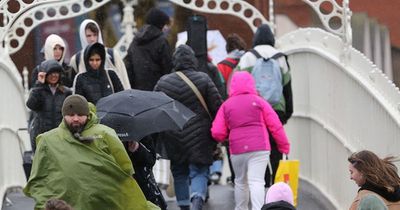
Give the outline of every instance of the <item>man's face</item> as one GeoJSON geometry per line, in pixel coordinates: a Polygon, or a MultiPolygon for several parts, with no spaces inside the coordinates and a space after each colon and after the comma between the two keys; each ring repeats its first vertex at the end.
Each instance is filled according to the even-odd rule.
{"type": "Polygon", "coordinates": [[[73,134],[82,132],[86,124],[88,117],[89,116],[85,115],[72,114],[70,115],[65,115],[64,117],[65,123],[66,123],[68,128],[73,134]]]}
{"type": "Polygon", "coordinates": [[[90,44],[94,43],[98,41],[98,35],[99,34],[95,33],[89,29],[86,29],[85,32],[86,39],[88,43],[89,44],[90,44]]]}
{"type": "Polygon", "coordinates": [[[90,67],[94,70],[98,70],[100,67],[102,61],[100,55],[96,54],[94,54],[90,56],[89,59],[89,63],[90,67]]]}

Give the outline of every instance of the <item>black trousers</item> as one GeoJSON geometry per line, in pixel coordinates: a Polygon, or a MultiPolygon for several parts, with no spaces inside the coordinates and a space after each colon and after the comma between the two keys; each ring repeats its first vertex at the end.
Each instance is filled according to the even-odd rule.
{"type": "Polygon", "coordinates": [[[282,159],[283,155],[278,150],[277,145],[272,135],[270,133],[269,135],[269,139],[271,147],[270,160],[270,161],[272,168],[272,175],[270,172],[269,168],[267,168],[271,166],[267,166],[264,179],[265,179],[265,187],[270,187],[274,182],[275,176],[279,165],[279,161],[282,159]]]}

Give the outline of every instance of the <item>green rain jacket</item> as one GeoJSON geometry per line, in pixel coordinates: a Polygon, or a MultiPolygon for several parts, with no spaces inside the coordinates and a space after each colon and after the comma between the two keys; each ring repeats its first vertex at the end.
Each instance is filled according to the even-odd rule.
{"type": "Polygon", "coordinates": [[[85,137],[93,136],[97,138],[91,143],[83,143],[75,139],[70,132],[63,121],[58,127],[43,134],[38,136],[37,141],[37,150],[33,160],[32,170],[29,181],[24,189],[24,193],[36,201],[35,209],[44,209],[46,201],[51,198],[58,198],[64,200],[68,203],[76,210],[139,210],[160,209],[153,204],[147,201],[137,183],[132,177],[134,171],[128,155],[113,129],[99,124],[95,113],[91,112],[87,123],[84,130],[81,135],[85,137]]]}

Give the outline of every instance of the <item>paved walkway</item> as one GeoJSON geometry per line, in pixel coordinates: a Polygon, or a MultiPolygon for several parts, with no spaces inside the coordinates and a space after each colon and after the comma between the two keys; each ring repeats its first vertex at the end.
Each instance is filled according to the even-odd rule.
{"type": "MultiPolygon", "coordinates": [[[[297,210],[336,210],[322,195],[319,191],[305,181],[300,181],[299,189],[299,193],[298,204],[297,210]]],[[[233,187],[230,185],[212,185],[210,188],[210,198],[202,210],[233,210],[234,208],[233,187]]],[[[34,202],[32,199],[26,197],[22,194],[20,190],[15,190],[9,193],[7,197],[9,200],[9,202],[3,202],[3,206],[2,210],[33,210],[34,202]]],[[[175,198],[171,198],[166,196],[168,203],[168,210],[179,210],[175,202],[175,198]]]]}

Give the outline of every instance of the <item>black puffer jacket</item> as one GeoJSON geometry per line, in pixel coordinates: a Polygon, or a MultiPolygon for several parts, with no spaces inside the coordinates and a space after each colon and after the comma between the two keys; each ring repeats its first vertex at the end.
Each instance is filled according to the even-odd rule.
{"type": "MultiPolygon", "coordinates": [[[[52,92],[49,86],[46,82],[42,84],[43,83],[36,82],[34,87],[32,88],[28,99],[26,103],[27,107],[33,111],[35,116],[30,124],[30,131],[32,147],[33,151],[35,151],[35,141],[36,136],[57,127],[62,120],[62,116],[61,111],[63,102],[67,96],[71,95],[71,90],[66,87],[61,85],[57,87],[54,94],[52,92]]],[[[49,65],[42,65],[46,69],[41,69],[49,74],[50,74],[53,69],[62,67],[55,61],[48,61],[45,63],[49,65]]]]}
{"type": "Polygon", "coordinates": [[[87,72],[82,73],[77,75],[75,86],[75,94],[79,94],[85,97],[87,101],[96,104],[99,99],[106,96],[110,95],[114,92],[118,92],[123,90],[123,86],[116,73],[112,70],[104,70],[105,60],[105,53],[104,46],[98,42],[94,44],[90,45],[85,49],[84,56],[84,60],[87,72]],[[99,69],[95,70],[91,68],[88,61],[91,54],[94,49],[100,56],[102,61],[99,69]]]}
{"type": "Polygon", "coordinates": [[[171,72],[172,67],[171,58],[171,49],[168,42],[159,28],[151,25],[144,25],[135,36],[128,50],[128,53],[124,60],[130,82],[132,88],[144,90],[152,90],[160,77],[171,72]]]}
{"type": "MultiPolygon", "coordinates": [[[[172,98],[182,103],[198,115],[187,122],[182,131],[167,132],[162,140],[157,142],[162,142],[167,152],[168,158],[175,164],[187,163],[204,164],[211,164],[213,161],[212,154],[217,143],[212,139],[210,132],[211,123],[212,121],[196,96],[188,85],[175,73],[171,73],[162,77],[155,87],[155,91],[162,91],[172,98]]],[[[214,84],[206,73],[196,71],[196,59],[191,48],[185,45],[181,45],[177,49],[174,55],[174,69],[178,69],[188,77],[200,91],[207,105],[213,119],[222,101],[220,94],[214,84]]]]}

